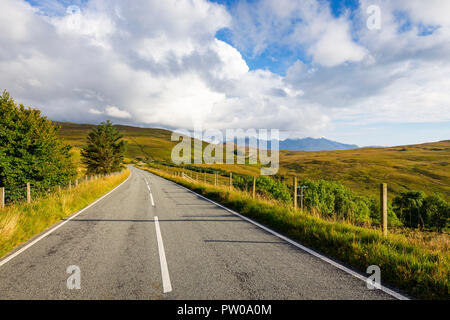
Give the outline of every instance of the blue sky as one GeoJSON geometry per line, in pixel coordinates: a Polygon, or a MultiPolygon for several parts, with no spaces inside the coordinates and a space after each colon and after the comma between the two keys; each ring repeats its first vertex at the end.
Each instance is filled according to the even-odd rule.
{"type": "Polygon", "coordinates": [[[133,125],[191,129],[197,124],[213,129],[240,128],[279,128],[286,137],[322,137],[360,145],[396,145],[450,139],[450,20],[446,14],[450,9],[450,2],[411,0],[297,0],[219,0],[175,1],[137,0],[132,2],[89,0],[3,0],[0,6],[0,45],[8,43],[8,51],[0,51],[0,88],[9,90],[19,101],[38,107],[53,120],[95,123],[109,118],[115,122],[133,125]],[[366,24],[370,17],[366,11],[371,4],[380,9],[380,28],[370,29],[366,24]],[[81,9],[73,14],[66,10],[72,4],[81,9]]]}
{"type": "MultiPolygon", "coordinates": [[[[310,63],[311,61],[307,54],[300,49],[294,50],[288,46],[284,46],[273,44],[259,54],[255,55],[248,52],[241,52],[248,65],[251,70],[260,69],[266,69],[284,76],[286,71],[296,60],[300,60],[306,63],[310,63]]],[[[359,7],[359,0],[325,0],[323,1],[329,4],[331,12],[335,17],[339,17],[344,14],[350,14],[359,7]]],[[[217,38],[233,45],[232,32],[229,28],[220,29],[216,34],[217,38]]],[[[231,13],[240,2],[239,0],[214,0],[212,1],[226,6],[231,13]]],[[[254,3],[257,5],[258,1],[254,0],[249,0],[248,3],[254,3]]]]}

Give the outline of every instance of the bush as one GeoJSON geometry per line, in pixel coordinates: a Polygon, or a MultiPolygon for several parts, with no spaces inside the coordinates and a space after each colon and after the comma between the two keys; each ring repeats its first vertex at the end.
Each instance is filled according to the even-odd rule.
{"type": "MultiPolygon", "coordinates": [[[[310,211],[315,210],[325,216],[331,217],[335,217],[360,223],[365,223],[370,222],[376,224],[380,224],[380,201],[372,198],[355,195],[352,191],[341,184],[333,181],[320,180],[316,181],[305,180],[300,182],[300,185],[307,186],[304,190],[304,204],[310,211]]],[[[388,207],[388,223],[392,226],[397,226],[401,224],[391,207],[388,207]]]]}
{"type": "Polygon", "coordinates": [[[0,186],[5,186],[7,190],[7,201],[16,201],[25,197],[24,187],[28,181],[35,191],[45,192],[50,188],[57,185],[65,185],[76,176],[76,169],[71,159],[70,152],[71,147],[63,143],[58,136],[58,127],[54,126],[51,122],[41,115],[39,110],[26,108],[21,104],[17,105],[5,90],[0,97],[0,186]]]}
{"type": "Polygon", "coordinates": [[[436,195],[431,195],[426,197],[423,203],[423,210],[426,214],[427,218],[427,223],[429,227],[434,228],[438,231],[442,231],[449,224],[450,212],[450,204],[438,196],[436,195]]]}
{"type": "Polygon", "coordinates": [[[280,200],[286,202],[291,202],[292,198],[285,184],[274,180],[266,176],[261,176],[256,179],[256,191],[263,194],[269,195],[275,199],[280,200]]]}
{"type": "Polygon", "coordinates": [[[408,191],[401,194],[393,199],[393,205],[395,211],[405,225],[413,228],[418,227],[434,229],[441,231],[447,226],[449,217],[450,208],[450,204],[448,203],[437,195],[427,195],[420,191],[408,191]]]}

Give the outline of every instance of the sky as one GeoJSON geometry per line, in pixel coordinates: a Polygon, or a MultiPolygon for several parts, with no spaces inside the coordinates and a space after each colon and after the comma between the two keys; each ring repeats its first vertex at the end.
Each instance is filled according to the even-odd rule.
{"type": "Polygon", "coordinates": [[[418,143],[450,139],[450,8],[450,0],[216,0],[133,0],[0,0],[0,90],[6,89],[20,103],[40,109],[49,119],[82,123],[97,123],[109,119],[115,123],[147,127],[191,130],[195,127],[206,129],[280,129],[284,138],[321,137],[362,146],[386,146],[418,143]]]}

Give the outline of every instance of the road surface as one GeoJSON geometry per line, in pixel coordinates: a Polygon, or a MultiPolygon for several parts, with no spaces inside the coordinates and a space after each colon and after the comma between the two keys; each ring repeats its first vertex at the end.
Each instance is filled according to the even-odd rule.
{"type": "Polygon", "coordinates": [[[371,299],[396,299],[382,290],[368,290],[365,282],[312,255],[172,182],[147,172],[132,168],[130,178],[115,190],[92,206],[11,259],[6,257],[0,263],[0,299],[371,299]],[[72,287],[79,282],[80,289],[67,289],[67,278],[80,274],[79,281],[71,279],[72,287]],[[68,266],[77,266],[80,273],[67,273],[68,266]]]}

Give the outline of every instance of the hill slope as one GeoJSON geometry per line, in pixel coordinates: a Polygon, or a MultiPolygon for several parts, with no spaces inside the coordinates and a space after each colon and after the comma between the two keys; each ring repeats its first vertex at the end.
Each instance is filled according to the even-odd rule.
{"type": "Polygon", "coordinates": [[[352,150],[334,151],[302,152],[281,151],[280,158],[280,165],[282,174],[297,174],[300,178],[335,180],[339,181],[362,194],[373,194],[378,184],[382,182],[388,183],[391,195],[408,190],[421,190],[429,193],[434,192],[441,193],[448,201],[450,197],[450,140],[439,142],[383,148],[364,148],[352,150]]]}
{"type": "MultiPolygon", "coordinates": [[[[171,142],[171,131],[162,129],[131,127],[133,126],[114,125],[123,135],[128,144],[126,156],[130,158],[142,158],[144,159],[148,157],[154,160],[166,160],[170,159],[172,147],[178,143],[176,142],[171,142]]],[[[87,124],[80,124],[60,122],[54,122],[61,127],[60,132],[60,136],[66,140],[71,145],[80,149],[84,144],[88,133],[95,125],[87,124]]]]}
{"type": "MultiPolygon", "coordinates": [[[[280,174],[287,175],[295,174],[300,178],[333,180],[340,182],[361,194],[377,196],[378,184],[382,182],[388,182],[391,197],[400,192],[410,190],[421,190],[429,193],[433,192],[441,194],[445,199],[450,200],[450,140],[445,141],[415,145],[384,148],[364,148],[349,150],[327,151],[280,151],[280,174]]],[[[124,139],[128,141],[127,158],[148,158],[154,160],[170,161],[172,147],[178,143],[170,141],[171,131],[161,129],[141,128],[117,125],[118,130],[124,135],[124,139]]],[[[67,142],[75,147],[80,148],[85,142],[86,136],[94,125],[88,125],[68,123],[56,123],[61,126],[60,134],[67,142]]],[[[205,166],[219,168],[230,171],[258,175],[260,170],[255,166],[233,165],[202,165],[205,166]]]]}

